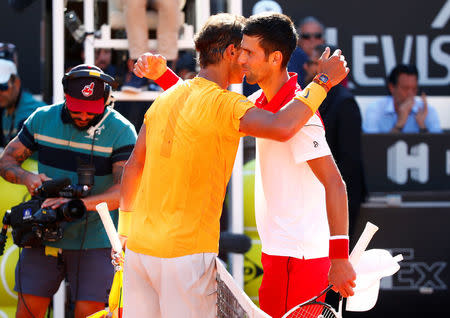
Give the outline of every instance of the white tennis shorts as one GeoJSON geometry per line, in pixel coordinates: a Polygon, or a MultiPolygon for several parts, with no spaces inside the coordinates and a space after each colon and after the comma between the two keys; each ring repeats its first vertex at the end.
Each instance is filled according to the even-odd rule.
{"type": "Polygon", "coordinates": [[[124,318],[150,317],[155,318],[181,318],[216,317],[216,272],[215,253],[203,253],[174,258],[160,258],[134,252],[128,249],[125,254],[123,290],[124,302],[124,318]]]}

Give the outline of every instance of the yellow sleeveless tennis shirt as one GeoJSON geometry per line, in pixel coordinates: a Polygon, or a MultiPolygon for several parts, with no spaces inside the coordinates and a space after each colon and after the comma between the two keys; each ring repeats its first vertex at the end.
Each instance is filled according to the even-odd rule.
{"type": "Polygon", "coordinates": [[[134,204],[131,232],[126,246],[136,252],[162,258],[170,258],[199,253],[213,252],[217,253],[220,227],[219,222],[227,184],[231,175],[240,137],[245,134],[239,132],[240,119],[254,104],[250,102],[242,95],[222,89],[216,84],[203,78],[197,77],[173,87],[159,96],[147,112],[144,121],[146,128],[146,157],[141,181],[134,204]]]}

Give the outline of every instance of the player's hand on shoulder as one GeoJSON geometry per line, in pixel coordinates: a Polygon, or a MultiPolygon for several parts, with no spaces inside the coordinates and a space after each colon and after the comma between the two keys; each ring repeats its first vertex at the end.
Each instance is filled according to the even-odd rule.
{"type": "Polygon", "coordinates": [[[345,78],[349,72],[349,68],[347,66],[347,62],[345,58],[340,49],[337,49],[330,57],[330,50],[328,46],[320,57],[318,61],[319,73],[324,73],[328,75],[331,85],[334,86],[341,82],[345,78]]]}
{"type": "Polygon", "coordinates": [[[349,260],[345,259],[331,259],[331,265],[328,277],[329,283],[333,285],[333,290],[340,293],[344,297],[354,296],[353,288],[357,285],[355,285],[356,274],[349,260]]]}
{"type": "Polygon", "coordinates": [[[133,73],[140,78],[145,77],[149,79],[154,80],[158,79],[167,69],[167,62],[164,56],[157,54],[148,53],[144,53],[139,57],[134,65],[133,73]]]}

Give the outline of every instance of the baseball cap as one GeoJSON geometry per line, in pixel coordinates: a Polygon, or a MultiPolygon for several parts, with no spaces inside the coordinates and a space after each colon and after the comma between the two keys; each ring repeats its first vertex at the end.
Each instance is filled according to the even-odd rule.
{"type": "Polygon", "coordinates": [[[13,75],[17,75],[17,69],[15,65],[12,61],[4,59],[0,59],[0,84],[6,84],[9,80],[12,74],[13,75]]]}
{"type": "Polygon", "coordinates": [[[105,106],[104,102],[105,82],[100,79],[89,77],[79,77],[67,81],[66,96],[66,105],[70,111],[81,112],[87,112],[100,114],[103,113],[105,106]]]}

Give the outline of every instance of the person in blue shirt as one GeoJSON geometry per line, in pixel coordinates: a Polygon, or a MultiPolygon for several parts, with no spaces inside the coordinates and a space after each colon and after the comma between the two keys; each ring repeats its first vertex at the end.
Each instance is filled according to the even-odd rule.
{"type": "Polygon", "coordinates": [[[324,33],[325,27],[318,19],[312,16],[304,17],[299,23],[297,29],[299,36],[297,44],[298,45],[292,54],[287,67],[289,72],[294,72],[298,74],[297,81],[302,88],[308,84],[305,80],[307,73],[304,64],[311,62],[314,55],[314,50],[317,46],[325,43],[324,33]]]}
{"type": "Polygon", "coordinates": [[[363,129],[365,133],[416,133],[423,132],[438,133],[442,132],[437,111],[432,106],[428,105],[427,99],[425,93],[422,93],[420,98],[416,96],[418,92],[418,72],[416,66],[412,65],[398,64],[391,72],[388,78],[388,88],[391,95],[380,99],[368,106],[363,124],[363,129]]]}
{"type": "Polygon", "coordinates": [[[31,113],[39,107],[45,105],[44,102],[36,100],[31,94],[22,88],[20,79],[17,72],[16,66],[13,61],[6,59],[0,58],[0,97],[1,119],[0,124],[2,128],[0,132],[0,146],[3,147],[14,137],[15,137],[25,121],[31,113]]]}
{"type": "MultiPolygon", "coordinates": [[[[79,65],[64,76],[63,83],[65,95],[65,102],[38,108],[25,122],[20,132],[6,147],[0,158],[0,175],[8,181],[25,185],[31,194],[47,179],[69,178],[72,184],[78,184],[77,170],[83,166],[90,165],[94,170],[94,181],[89,195],[81,199],[87,211],[81,219],[63,223],[63,239],[50,242],[44,240],[44,246],[23,249],[16,267],[16,276],[15,289],[19,294],[17,317],[29,317],[29,312],[35,317],[44,317],[51,298],[58,289],[63,278],[69,283],[71,299],[75,304],[75,318],[85,317],[104,308],[113,277],[113,268],[110,257],[110,244],[98,213],[94,210],[97,204],[103,202],[107,203],[114,221],[117,225],[120,185],[122,170],[132,151],[137,138],[135,130],[130,122],[109,106],[111,99],[111,86],[114,80],[95,66],[79,65]],[[37,153],[39,175],[21,169],[21,163],[33,153],[37,153]]],[[[69,201],[68,197],[47,198],[41,206],[55,209],[69,201]]]]}
{"type": "Polygon", "coordinates": [[[305,69],[304,64],[309,62],[310,61],[311,61],[307,54],[299,47],[298,48],[297,46],[292,54],[287,66],[289,72],[294,72],[298,74],[298,78],[297,81],[302,88],[306,86],[306,82],[305,79],[306,73],[305,69]]]}

